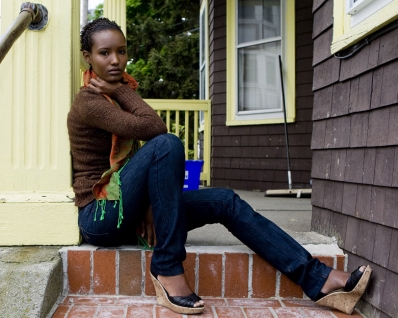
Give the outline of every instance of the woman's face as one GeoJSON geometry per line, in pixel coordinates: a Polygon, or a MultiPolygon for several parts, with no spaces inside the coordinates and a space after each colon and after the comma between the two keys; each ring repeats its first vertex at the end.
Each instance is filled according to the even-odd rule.
{"type": "Polygon", "coordinates": [[[92,36],[93,45],[91,52],[83,51],[83,55],[85,59],[92,67],[97,76],[106,81],[111,83],[120,81],[128,61],[126,42],[124,36],[120,31],[111,29],[113,30],[106,30],[95,33],[92,36]]]}

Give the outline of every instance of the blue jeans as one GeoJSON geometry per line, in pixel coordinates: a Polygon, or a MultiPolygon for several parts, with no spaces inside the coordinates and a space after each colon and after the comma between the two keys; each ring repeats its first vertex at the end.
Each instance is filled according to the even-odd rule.
{"type": "Polygon", "coordinates": [[[172,276],[184,273],[182,262],[186,258],[185,244],[188,231],[202,226],[206,224],[221,223],[235,236],[260,256],[302,288],[308,297],[315,299],[332,269],[311,256],[305,249],[286,233],[272,222],[256,212],[232,190],[215,188],[194,191],[182,192],[185,170],[185,161],[183,145],[179,139],[171,134],[162,134],[148,141],[125,166],[120,175],[123,198],[124,219],[119,229],[117,228],[118,218],[118,206],[114,206],[114,201],[107,201],[105,219],[101,222],[98,215],[95,221],[96,205],[95,200],[79,210],[79,227],[82,235],[88,243],[100,246],[116,246],[133,242],[137,225],[141,222],[149,206],[152,206],[157,241],[151,263],[151,271],[159,275],[172,276]]]}

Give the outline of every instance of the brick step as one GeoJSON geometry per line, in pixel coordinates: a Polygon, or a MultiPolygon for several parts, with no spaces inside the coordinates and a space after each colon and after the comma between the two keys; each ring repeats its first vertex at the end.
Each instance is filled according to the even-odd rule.
{"type": "MultiPolygon", "coordinates": [[[[244,298],[292,298],[307,299],[300,287],[294,283],[249,249],[243,246],[192,246],[187,248],[187,257],[184,263],[185,274],[192,289],[199,295],[207,297],[244,298]]],[[[133,246],[124,246],[120,248],[99,248],[89,245],[82,245],[78,247],[66,247],[61,250],[64,275],[64,294],[83,295],[101,295],[154,296],[155,292],[149,274],[150,263],[152,255],[152,251],[145,251],[133,246]]],[[[320,244],[318,245],[303,245],[312,255],[328,265],[336,269],[344,270],[347,262],[347,256],[334,244],[320,244]]]]}

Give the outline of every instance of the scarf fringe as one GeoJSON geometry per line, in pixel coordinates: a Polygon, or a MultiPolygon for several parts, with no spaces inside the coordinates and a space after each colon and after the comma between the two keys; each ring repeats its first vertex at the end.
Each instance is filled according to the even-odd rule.
{"type": "MultiPolygon", "coordinates": [[[[119,202],[118,221],[117,228],[119,229],[122,222],[124,218],[123,213],[123,199],[121,187],[122,183],[120,179],[120,174],[126,165],[129,161],[128,159],[125,164],[118,170],[120,171],[115,171],[114,174],[116,174],[116,178],[119,186],[119,198],[118,200],[114,200],[114,203],[113,208],[117,208],[116,207],[119,202]]],[[[97,199],[96,206],[96,208],[94,216],[94,221],[98,220],[97,219],[97,212],[99,206],[101,210],[101,212],[100,221],[104,220],[106,212],[106,204],[108,200],[106,199],[97,199]]]]}

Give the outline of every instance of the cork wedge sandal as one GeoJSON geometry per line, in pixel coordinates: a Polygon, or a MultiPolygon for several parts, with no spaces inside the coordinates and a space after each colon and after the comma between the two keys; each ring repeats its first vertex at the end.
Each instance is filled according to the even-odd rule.
{"type": "Polygon", "coordinates": [[[350,315],[353,311],[357,303],[364,293],[367,287],[371,277],[372,269],[368,265],[363,272],[360,271],[360,267],[352,273],[350,278],[347,283],[344,289],[332,292],[324,296],[315,303],[319,305],[336,309],[350,315]],[[354,281],[357,281],[355,285],[354,281]],[[343,291],[348,290],[350,291],[343,291]]]}
{"type": "Polygon", "coordinates": [[[158,304],[163,306],[179,314],[201,314],[204,310],[204,306],[194,307],[194,304],[198,301],[202,299],[194,293],[187,296],[179,296],[175,297],[169,296],[167,292],[163,286],[155,276],[151,273],[150,273],[152,281],[154,285],[156,293],[157,301],[158,304]]]}

